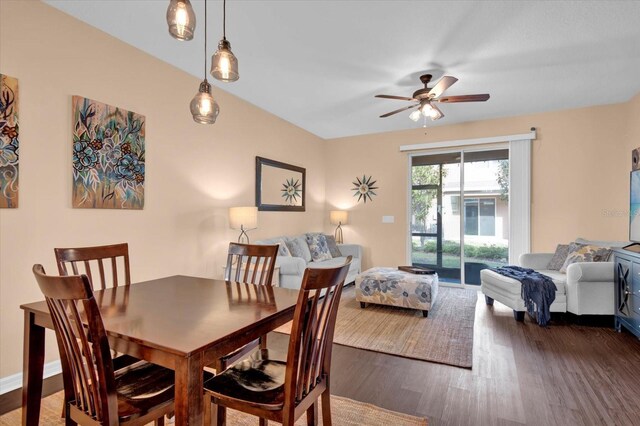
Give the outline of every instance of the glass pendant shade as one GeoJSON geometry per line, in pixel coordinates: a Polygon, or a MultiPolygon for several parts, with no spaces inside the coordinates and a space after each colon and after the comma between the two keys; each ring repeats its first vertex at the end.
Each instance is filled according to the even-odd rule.
{"type": "Polygon", "coordinates": [[[433,122],[434,121],[437,120],[443,117],[442,113],[438,110],[434,108],[430,111],[430,115],[429,116],[433,122]]]}
{"type": "Polygon", "coordinates": [[[189,0],[171,0],[166,14],[166,18],[170,34],[176,39],[182,41],[187,41],[193,39],[196,23],[196,16],[189,0]]]}
{"type": "Polygon", "coordinates": [[[410,119],[416,122],[420,119],[422,115],[420,110],[415,110],[417,111],[413,111],[409,116],[410,119]]]}
{"type": "Polygon", "coordinates": [[[219,113],[219,107],[210,92],[211,88],[209,83],[205,80],[200,85],[199,92],[195,95],[190,104],[191,113],[195,122],[202,124],[214,124],[219,113]]]}
{"type": "Polygon", "coordinates": [[[238,66],[238,60],[232,52],[230,43],[225,38],[219,42],[218,49],[212,57],[211,71],[211,75],[218,80],[225,82],[233,82],[239,79],[238,66]]]}

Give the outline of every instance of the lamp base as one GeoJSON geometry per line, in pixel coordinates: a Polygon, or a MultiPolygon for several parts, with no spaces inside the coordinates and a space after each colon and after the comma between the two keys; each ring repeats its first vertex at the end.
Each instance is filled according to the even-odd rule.
{"type": "Polygon", "coordinates": [[[250,242],[249,238],[244,228],[241,228],[241,232],[238,239],[238,243],[245,244],[249,244],[250,242]]]}
{"type": "Polygon", "coordinates": [[[343,235],[341,225],[339,224],[336,229],[334,235],[335,239],[337,244],[343,244],[343,235]]]}

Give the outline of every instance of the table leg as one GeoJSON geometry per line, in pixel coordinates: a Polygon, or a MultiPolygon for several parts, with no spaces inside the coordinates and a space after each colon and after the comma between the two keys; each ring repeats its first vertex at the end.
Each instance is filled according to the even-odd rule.
{"type": "Polygon", "coordinates": [[[43,374],[44,359],[45,355],[44,350],[45,339],[44,328],[35,324],[35,319],[32,313],[25,311],[24,316],[23,368],[22,407],[22,426],[35,426],[39,425],[40,406],[42,394],[43,374]]]}
{"type": "Polygon", "coordinates": [[[177,363],[175,371],[175,422],[176,426],[183,426],[202,425],[203,421],[203,370],[204,366],[202,354],[197,354],[190,357],[180,359],[177,363]]]}

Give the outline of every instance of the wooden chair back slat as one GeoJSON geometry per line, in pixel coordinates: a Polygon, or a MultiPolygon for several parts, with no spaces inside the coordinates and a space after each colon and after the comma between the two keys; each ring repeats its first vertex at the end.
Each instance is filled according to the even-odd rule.
{"type": "Polygon", "coordinates": [[[118,260],[122,259],[124,263],[121,273],[126,286],[131,284],[128,246],[127,242],[113,245],[76,248],[58,248],[54,249],[58,268],[60,275],[69,275],[68,266],[70,264],[73,275],[86,274],[90,281],[96,285],[96,281],[92,273],[92,265],[97,264],[97,268],[100,279],[100,289],[104,289],[110,286],[118,286],[120,282],[119,277],[118,260]],[[111,281],[108,283],[104,262],[106,259],[110,260],[111,266],[111,281]],[[79,266],[84,268],[84,272],[80,270],[79,266]]]}
{"type": "Polygon", "coordinates": [[[224,279],[227,281],[233,281],[248,284],[267,285],[271,285],[274,271],[276,258],[278,249],[278,245],[253,245],[234,243],[230,243],[228,253],[224,279]]]}
{"type": "Polygon", "coordinates": [[[330,372],[331,352],[336,316],[343,285],[351,262],[350,255],[343,267],[330,269],[319,269],[307,268],[304,274],[293,322],[288,352],[285,382],[285,410],[293,410],[296,403],[301,401],[312,392],[316,386],[324,381],[330,372]]]}
{"type": "Polygon", "coordinates": [[[44,295],[51,314],[60,353],[65,387],[65,401],[74,405],[80,410],[101,424],[114,425],[118,423],[118,407],[112,359],[106,334],[99,309],[93,294],[92,286],[88,276],[47,276],[41,265],[34,265],[33,272],[39,286],[44,295]]]}

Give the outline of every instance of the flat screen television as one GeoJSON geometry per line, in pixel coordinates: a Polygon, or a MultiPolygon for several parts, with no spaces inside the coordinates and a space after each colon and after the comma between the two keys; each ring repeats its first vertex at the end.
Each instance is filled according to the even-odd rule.
{"type": "Polygon", "coordinates": [[[629,236],[630,241],[636,242],[640,242],[640,170],[630,172],[630,209],[629,211],[630,215],[629,236]]]}

